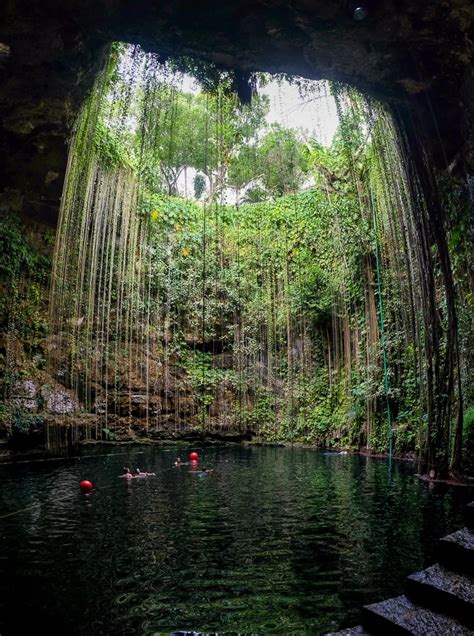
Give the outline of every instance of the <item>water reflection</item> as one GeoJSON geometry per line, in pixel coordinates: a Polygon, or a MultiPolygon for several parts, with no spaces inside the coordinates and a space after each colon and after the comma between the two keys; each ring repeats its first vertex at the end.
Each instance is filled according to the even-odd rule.
{"type": "Polygon", "coordinates": [[[359,605],[400,592],[404,577],[431,558],[437,537],[462,525],[462,507],[469,497],[467,489],[429,488],[414,477],[412,468],[395,463],[390,480],[385,462],[354,456],[327,455],[306,449],[217,447],[204,450],[205,464],[215,470],[203,480],[185,466],[171,467],[178,450],[153,448],[118,456],[96,449],[97,456],[55,464],[30,464],[0,467],[2,507],[1,532],[0,563],[2,581],[0,590],[2,634],[42,628],[50,634],[317,634],[357,621],[359,605]],[[137,466],[157,473],[156,477],[128,481],[118,478],[123,465],[137,466]],[[81,495],[77,484],[85,477],[97,485],[90,496],[81,495]]]}

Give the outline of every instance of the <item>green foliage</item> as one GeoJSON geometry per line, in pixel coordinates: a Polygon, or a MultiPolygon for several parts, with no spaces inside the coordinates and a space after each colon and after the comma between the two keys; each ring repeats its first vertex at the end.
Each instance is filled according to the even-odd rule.
{"type": "Polygon", "coordinates": [[[108,428],[103,427],[105,428],[102,428],[102,439],[105,441],[115,441],[116,437],[114,432],[108,428]]]}
{"type": "Polygon", "coordinates": [[[94,149],[100,162],[104,167],[109,168],[131,167],[132,163],[132,159],[129,153],[114,131],[107,127],[103,121],[99,119],[96,126],[94,138],[94,149]]]}
{"type": "Polygon", "coordinates": [[[196,199],[199,200],[203,194],[205,190],[206,185],[204,176],[202,174],[198,173],[195,176],[193,181],[194,193],[196,199]]]}
{"type": "Polygon", "coordinates": [[[186,56],[171,59],[168,63],[168,66],[171,71],[188,74],[192,77],[199,83],[203,90],[211,94],[216,93],[224,88],[226,95],[231,95],[234,87],[234,74],[230,71],[218,67],[215,63],[186,56]]]}
{"type": "MultiPolygon", "coordinates": [[[[318,350],[334,317],[334,300],[343,292],[362,324],[364,319],[364,259],[372,250],[367,222],[362,216],[347,173],[340,172],[340,189],[329,198],[318,188],[236,207],[215,205],[202,207],[175,197],[151,195],[146,201],[152,220],[152,256],[150,273],[161,305],[165,305],[175,337],[198,331],[206,341],[216,341],[236,355],[268,356],[262,329],[269,335],[272,330],[278,342],[279,352],[272,361],[274,374],[286,385],[282,396],[266,393],[251,367],[245,368],[240,382],[234,382],[235,395],[252,394],[250,401],[240,406],[239,423],[253,428],[260,421],[258,429],[267,439],[300,441],[325,445],[358,446],[365,421],[367,402],[374,401],[377,411],[368,443],[371,448],[383,451],[387,446],[384,388],[380,373],[372,380],[364,378],[364,369],[352,368],[348,377],[346,369],[317,372],[313,370],[320,354],[318,350]],[[313,356],[309,366],[300,370],[290,383],[288,356],[288,323],[300,325],[302,319],[312,331],[313,356]],[[279,290],[276,297],[269,287],[279,290]]],[[[396,428],[396,451],[406,452],[418,443],[416,428],[411,424],[419,415],[419,388],[414,369],[414,350],[408,346],[402,362],[405,369],[398,389],[391,392],[391,399],[398,399],[399,421],[396,428]]],[[[210,406],[224,377],[213,365],[211,354],[198,353],[192,365],[188,358],[184,365],[205,410],[210,406]]],[[[333,160],[334,150],[319,154],[318,159],[329,170],[342,171],[344,164],[333,160]]],[[[396,335],[390,333],[388,341],[394,352],[401,348],[396,335]]]]}
{"type": "Polygon", "coordinates": [[[12,331],[32,348],[32,353],[37,353],[35,347],[47,332],[46,315],[47,288],[51,266],[51,243],[49,231],[44,229],[37,231],[34,245],[28,234],[26,226],[16,214],[3,214],[0,218],[0,283],[5,290],[0,299],[0,315],[3,328],[12,331]]]}
{"type": "Polygon", "coordinates": [[[466,410],[463,420],[464,426],[464,434],[467,435],[471,434],[474,426],[474,407],[471,407],[466,410]]]}
{"type": "Polygon", "coordinates": [[[5,416],[8,423],[8,427],[10,435],[10,443],[15,446],[22,446],[29,443],[30,441],[29,437],[33,431],[44,429],[44,417],[40,415],[34,415],[24,411],[21,409],[14,409],[5,416]]]}
{"type": "Polygon", "coordinates": [[[275,414],[276,403],[275,396],[266,394],[262,389],[256,396],[251,409],[245,409],[242,414],[242,417],[246,427],[252,431],[257,431],[258,434],[269,441],[276,441],[281,438],[280,424],[275,414]]]}
{"type": "Polygon", "coordinates": [[[474,407],[470,407],[465,411],[463,420],[464,454],[465,469],[469,474],[474,475],[474,407]]]}
{"type": "Polygon", "coordinates": [[[274,124],[263,134],[262,138],[240,148],[231,160],[228,179],[229,185],[237,189],[242,189],[252,183],[251,194],[245,194],[248,201],[255,202],[255,193],[261,191],[265,193],[265,198],[282,196],[286,194],[298,192],[306,177],[308,170],[308,165],[306,148],[296,130],[285,128],[278,124],[274,124]]]}
{"type": "Polygon", "coordinates": [[[193,387],[199,396],[202,404],[207,407],[214,399],[214,392],[219,382],[225,377],[225,373],[221,370],[213,368],[212,363],[212,355],[208,353],[186,349],[181,354],[180,360],[190,379],[193,387]]]}
{"type": "Polygon", "coordinates": [[[10,282],[21,273],[29,271],[34,268],[37,258],[26,238],[25,227],[17,215],[13,214],[8,214],[4,212],[0,217],[0,279],[4,281],[10,282]]]}
{"type": "MultiPolygon", "coordinates": [[[[387,399],[392,413],[395,450],[403,454],[420,448],[427,424],[423,415],[426,396],[423,342],[428,333],[421,322],[419,255],[410,243],[417,230],[412,226],[411,194],[393,124],[384,109],[350,90],[333,85],[341,125],[330,147],[324,147],[305,132],[265,123],[269,107],[267,98],[254,98],[252,105],[242,106],[235,94],[236,75],[186,58],[160,66],[155,57],[146,58],[138,49],[113,49],[101,91],[92,98],[78,127],[82,142],[76,164],[82,190],[86,193],[90,171],[88,132],[97,114],[93,156],[111,174],[126,175],[138,200],[138,215],[131,221],[137,232],[135,262],[122,268],[121,288],[110,293],[113,301],[127,296],[128,276],[132,281],[131,308],[124,321],[131,320],[185,369],[204,426],[223,391],[232,403],[232,415],[239,426],[256,429],[267,439],[298,441],[331,446],[364,446],[384,452],[388,446],[387,399]],[[191,72],[206,88],[196,94],[184,92],[177,70],[191,72]],[[183,174],[193,176],[194,201],[179,196],[183,174]],[[230,191],[236,205],[224,205],[230,191]],[[383,369],[381,345],[389,370],[383,369]],[[382,335],[380,315],[385,315],[382,335]]],[[[449,249],[459,254],[467,220],[451,205],[449,249]]],[[[465,298],[470,298],[465,253],[452,261],[465,275],[465,298]]],[[[310,100],[316,97],[304,80],[299,86],[310,100]]],[[[469,302],[462,303],[461,319],[467,326],[469,302]]],[[[110,279],[114,280],[114,256],[110,257],[110,279]]]]}
{"type": "Polygon", "coordinates": [[[263,138],[258,150],[258,163],[262,171],[262,182],[267,192],[273,196],[282,196],[286,194],[299,191],[304,179],[307,166],[304,150],[304,146],[293,129],[286,129],[279,125],[273,124],[270,130],[263,138]]]}

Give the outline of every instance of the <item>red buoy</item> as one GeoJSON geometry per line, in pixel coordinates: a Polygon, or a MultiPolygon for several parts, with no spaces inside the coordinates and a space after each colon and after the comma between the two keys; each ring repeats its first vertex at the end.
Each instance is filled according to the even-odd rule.
{"type": "Polygon", "coordinates": [[[199,457],[198,453],[193,451],[193,452],[190,453],[189,457],[191,461],[198,461],[199,457]]]}
{"type": "Polygon", "coordinates": [[[86,480],[84,480],[80,482],[80,489],[82,493],[88,493],[92,491],[93,485],[90,481],[86,480]]]}

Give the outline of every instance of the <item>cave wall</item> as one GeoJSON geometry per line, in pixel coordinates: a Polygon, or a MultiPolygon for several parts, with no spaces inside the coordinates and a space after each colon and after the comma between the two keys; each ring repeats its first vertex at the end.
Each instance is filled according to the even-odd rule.
{"type": "Polygon", "coordinates": [[[0,210],[15,210],[52,224],[56,222],[67,156],[67,141],[80,105],[89,89],[109,43],[115,40],[135,42],[164,56],[185,54],[194,55],[243,72],[259,70],[297,74],[310,78],[326,78],[349,83],[387,102],[405,121],[413,112],[423,127],[427,154],[437,168],[450,170],[461,183],[474,171],[474,123],[473,34],[474,6],[470,0],[447,0],[432,2],[424,0],[363,0],[369,15],[362,21],[353,20],[354,4],[348,0],[329,2],[325,0],[229,0],[221,3],[184,0],[156,1],[89,0],[65,2],[54,0],[5,0],[0,10],[0,210]]]}

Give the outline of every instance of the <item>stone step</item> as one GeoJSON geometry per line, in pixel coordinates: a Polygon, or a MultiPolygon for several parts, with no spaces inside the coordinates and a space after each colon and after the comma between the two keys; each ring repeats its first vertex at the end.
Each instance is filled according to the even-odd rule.
{"type": "Polygon", "coordinates": [[[337,632],[331,632],[326,634],[325,636],[370,636],[370,633],[366,631],[362,625],[358,625],[354,627],[347,628],[337,632]]]}
{"type": "Polygon", "coordinates": [[[363,626],[371,633],[387,636],[412,634],[414,636],[473,636],[474,634],[470,629],[452,618],[432,611],[414,604],[407,596],[403,595],[398,597],[363,607],[363,626]]]}
{"type": "Polygon", "coordinates": [[[466,527],[441,539],[438,544],[437,554],[439,562],[446,568],[462,572],[470,576],[474,576],[474,533],[470,532],[466,527]]]}
{"type": "Polygon", "coordinates": [[[474,502],[470,502],[466,507],[465,512],[465,519],[467,527],[471,532],[474,532],[474,502]]]}
{"type": "Polygon", "coordinates": [[[474,582],[470,577],[447,569],[438,564],[436,564],[424,570],[408,576],[406,582],[406,592],[410,599],[416,603],[435,611],[449,615],[474,630],[474,582]]]}

